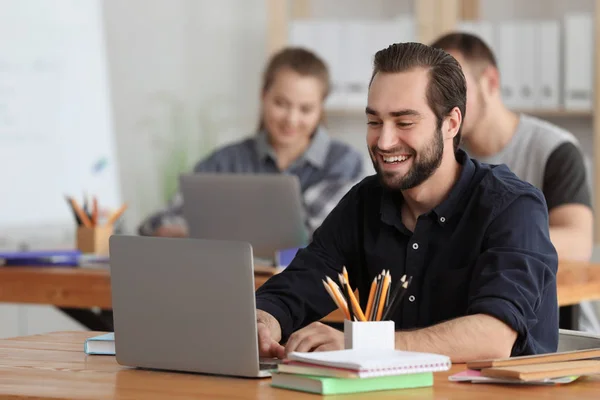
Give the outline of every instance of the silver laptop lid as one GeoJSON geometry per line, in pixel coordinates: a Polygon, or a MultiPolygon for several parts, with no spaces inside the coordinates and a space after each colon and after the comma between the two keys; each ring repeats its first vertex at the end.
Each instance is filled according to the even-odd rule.
{"type": "Polygon", "coordinates": [[[115,235],[110,238],[110,260],[116,355],[119,364],[138,367],[252,377],[259,376],[259,360],[257,340],[252,249],[248,243],[191,239],[124,236],[115,235]]]}
{"type": "Polygon", "coordinates": [[[188,224],[190,236],[195,238],[245,241],[251,243],[255,256],[273,260],[276,250],[306,246],[308,238],[299,182],[297,176],[278,174],[193,174],[180,176],[181,191],[184,199],[183,214],[188,224]]]}

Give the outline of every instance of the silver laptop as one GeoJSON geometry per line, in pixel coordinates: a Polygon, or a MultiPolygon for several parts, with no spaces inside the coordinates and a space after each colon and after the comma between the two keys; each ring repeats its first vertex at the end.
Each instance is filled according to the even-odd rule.
{"type": "Polygon", "coordinates": [[[257,339],[252,246],[243,242],[113,235],[110,239],[110,260],[116,359],[119,364],[144,368],[251,377],[266,377],[274,367],[272,360],[261,369],[257,339]]]}
{"type": "Polygon", "coordinates": [[[235,240],[248,242],[253,246],[254,256],[272,260],[277,250],[306,246],[308,238],[299,182],[297,176],[278,174],[203,174],[180,175],[180,186],[184,201],[183,214],[188,225],[190,237],[206,239],[235,240]]]}

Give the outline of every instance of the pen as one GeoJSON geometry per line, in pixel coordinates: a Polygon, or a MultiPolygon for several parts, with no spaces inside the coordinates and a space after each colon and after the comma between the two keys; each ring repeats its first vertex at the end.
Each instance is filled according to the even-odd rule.
{"type": "Polygon", "coordinates": [[[412,280],[412,276],[406,280],[406,274],[400,280],[396,288],[393,293],[392,298],[389,305],[386,309],[384,314],[382,318],[385,320],[394,312],[406,292],[409,285],[412,280]]]}
{"type": "Polygon", "coordinates": [[[65,195],[65,198],[76,220],[77,225],[80,226],[82,225],[82,222],[77,213],[69,196],[65,195]]]}

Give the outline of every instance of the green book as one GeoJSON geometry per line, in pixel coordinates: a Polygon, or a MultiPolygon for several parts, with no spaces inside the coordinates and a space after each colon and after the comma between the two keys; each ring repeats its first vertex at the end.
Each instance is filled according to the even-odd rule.
{"type": "Polygon", "coordinates": [[[366,392],[424,387],[428,387],[433,386],[433,372],[419,373],[358,379],[354,378],[337,378],[303,375],[280,373],[273,373],[271,385],[275,387],[327,395],[332,394],[342,394],[366,392]]]}

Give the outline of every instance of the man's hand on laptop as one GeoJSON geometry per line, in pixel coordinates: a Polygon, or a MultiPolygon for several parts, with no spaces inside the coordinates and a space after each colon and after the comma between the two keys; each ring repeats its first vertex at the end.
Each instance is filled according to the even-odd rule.
{"type": "Polygon", "coordinates": [[[257,310],[257,328],[258,338],[259,354],[261,357],[278,358],[283,359],[285,356],[285,349],[279,342],[281,339],[281,329],[277,320],[270,314],[262,310],[257,310]]]}
{"type": "Polygon", "coordinates": [[[315,322],[292,334],[288,340],[285,347],[285,353],[287,354],[293,351],[303,352],[318,351],[326,351],[343,350],[345,346],[344,343],[344,333],[320,322],[315,322]]]}
{"type": "Polygon", "coordinates": [[[187,229],[183,226],[177,225],[164,225],[157,228],[154,232],[154,236],[163,237],[180,237],[178,238],[188,237],[187,229]]]}

